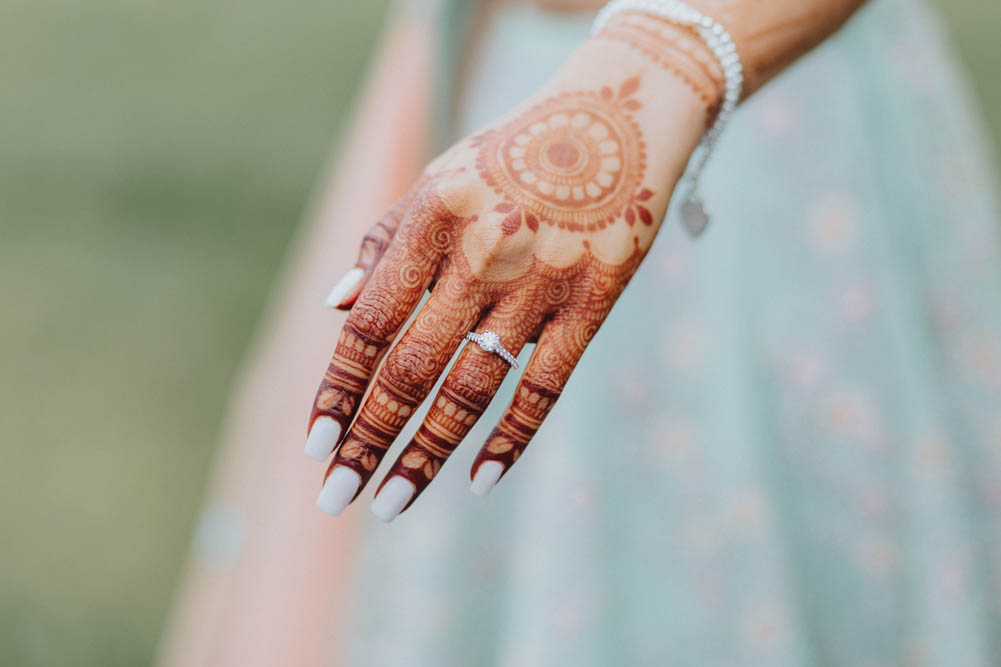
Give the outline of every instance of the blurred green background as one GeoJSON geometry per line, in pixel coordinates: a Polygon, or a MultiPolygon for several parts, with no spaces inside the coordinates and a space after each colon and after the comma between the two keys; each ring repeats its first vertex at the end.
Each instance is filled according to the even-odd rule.
{"type": "MultiPolygon", "coordinates": [[[[0,10],[0,483],[0,665],[134,665],[149,664],[177,579],[209,469],[226,396],[284,253],[359,84],[386,2],[217,0],[1,0],[0,10]]],[[[996,146],[1001,146],[1001,4],[996,0],[939,0],[987,113],[996,146]]]]}

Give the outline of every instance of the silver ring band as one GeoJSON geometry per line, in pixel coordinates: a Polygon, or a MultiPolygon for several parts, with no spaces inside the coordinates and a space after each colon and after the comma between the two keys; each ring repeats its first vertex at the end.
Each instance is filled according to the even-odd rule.
{"type": "Polygon", "coordinates": [[[517,369],[519,365],[515,357],[502,346],[499,336],[495,332],[485,329],[482,333],[470,332],[465,335],[465,339],[474,342],[483,350],[488,353],[496,354],[499,356],[513,368],[517,369]]]}

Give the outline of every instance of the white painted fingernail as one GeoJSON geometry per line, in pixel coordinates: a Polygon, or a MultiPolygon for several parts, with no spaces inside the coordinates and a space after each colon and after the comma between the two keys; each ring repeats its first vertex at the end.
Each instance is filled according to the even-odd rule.
{"type": "Polygon", "coordinates": [[[363,269],[355,267],[348,271],[333,288],[326,299],[326,304],[333,308],[339,306],[349,292],[355,288],[364,275],[363,269]]]}
{"type": "Polygon", "coordinates": [[[470,487],[471,492],[479,496],[485,496],[495,485],[504,471],[504,465],[496,461],[484,461],[479,467],[470,487]]]}
{"type": "Polygon", "coordinates": [[[316,460],[322,462],[330,455],[337,443],[341,432],[341,425],[330,417],[323,416],[316,419],[309,433],[304,449],[306,454],[316,460]]]}
{"type": "Polygon", "coordinates": [[[392,521],[404,508],[416,492],[416,486],[410,481],[403,477],[396,475],[387,481],[375,498],[371,506],[371,511],[379,518],[386,522],[392,521]]]}
{"type": "Polygon", "coordinates": [[[317,499],[317,506],[325,512],[333,516],[339,515],[347,506],[355,495],[361,483],[361,477],[357,472],[347,466],[337,465],[327,479],[322,490],[317,499]]]}

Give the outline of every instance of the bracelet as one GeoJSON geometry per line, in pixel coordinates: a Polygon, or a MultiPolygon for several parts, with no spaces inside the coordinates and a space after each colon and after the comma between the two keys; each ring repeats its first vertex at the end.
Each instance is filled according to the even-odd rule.
{"type": "Polygon", "coordinates": [[[592,34],[596,34],[603,30],[612,16],[621,11],[631,11],[652,14],[682,26],[694,27],[722,66],[725,78],[725,90],[721,106],[714,120],[700,141],[679,184],[685,193],[681,206],[682,222],[691,235],[695,236],[701,233],[709,223],[709,215],[698,189],[698,181],[722,131],[741,98],[743,87],[743,67],[733,39],[723,26],[680,0],[612,0],[599,11],[592,26],[592,34]]]}

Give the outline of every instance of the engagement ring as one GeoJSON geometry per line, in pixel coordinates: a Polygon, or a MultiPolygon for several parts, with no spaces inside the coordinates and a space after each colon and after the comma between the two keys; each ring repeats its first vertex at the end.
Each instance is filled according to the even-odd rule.
{"type": "Polygon", "coordinates": [[[485,329],[482,333],[470,332],[466,334],[465,339],[474,342],[483,350],[488,353],[496,354],[509,364],[512,368],[517,369],[519,365],[515,357],[504,348],[497,333],[485,329]]]}

